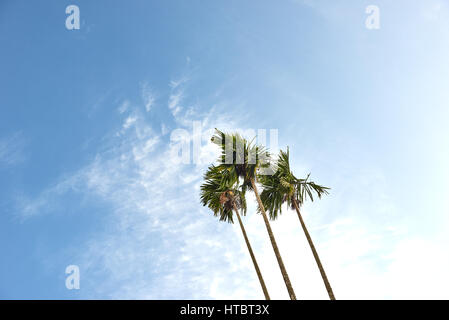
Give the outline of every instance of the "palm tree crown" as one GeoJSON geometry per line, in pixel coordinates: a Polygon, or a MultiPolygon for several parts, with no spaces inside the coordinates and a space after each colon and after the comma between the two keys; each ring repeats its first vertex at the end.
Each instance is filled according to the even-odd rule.
{"type": "Polygon", "coordinates": [[[233,223],[233,217],[234,203],[238,209],[241,209],[243,214],[246,214],[246,202],[244,194],[235,184],[229,183],[229,179],[222,175],[219,169],[215,166],[210,166],[204,176],[204,182],[201,186],[200,190],[201,190],[200,198],[203,205],[206,206],[213,211],[214,215],[219,217],[220,221],[223,221],[233,223]]]}
{"type": "Polygon", "coordinates": [[[289,149],[285,152],[281,150],[277,162],[273,165],[275,173],[272,175],[259,175],[259,181],[263,186],[263,190],[261,194],[261,198],[265,208],[269,212],[270,218],[274,220],[278,217],[278,213],[282,213],[282,204],[285,203],[294,210],[293,199],[301,206],[307,199],[314,200],[313,195],[315,192],[319,199],[323,194],[327,194],[330,188],[319,185],[309,180],[310,175],[309,173],[305,179],[300,179],[296,178],[290,169],[289,156],[289,149]]]}
{"type": "Polygon", "coordinates": [[[223,176],[223,178],[226,183],[231,185],[238,182],[242,178],[242,190],[252,189],[251,183],[251,179],[256,179],[257,173],[259,169],[265,169],[270,167],[270,155],[266,148],[246,140],[237,133],[231,134],[225,133],[215,128],[216,132],[211,139],[211,141],[221,147],[221,154],[219,159],[219,164],[216,168],[223,176]]]}

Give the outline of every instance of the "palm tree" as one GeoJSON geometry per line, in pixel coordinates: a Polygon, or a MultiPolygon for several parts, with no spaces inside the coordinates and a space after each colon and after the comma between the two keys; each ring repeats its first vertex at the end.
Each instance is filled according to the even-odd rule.
{"type": "Polygon", "coordinates": [[[231,184],[238,183],[242,178],[242,192],[245,193],[247,189],[254,191],[258,204],[259,209],[262,214],[267,231],[287,289],[291,300],[296,300],[295,294],[285,267],[273,233],[262,202],[257,189],[256,181],[259,170],[269,168],[269,154],[264,147],[249,142],[238,134],[226,134],[215,128],[216,132],[211,140],[221,148],[221,156],[219,160],[220,164],[216,167],[223,177],[224,180],[231,184]]]}
{"type": "Polygon", "coordinates": [[[309,180],[310,173],[305,179],[299,179],[294,176],[290,169],[289,158],[289,151],[287,147],[287,152],[280,151],[279,157],[276,165],[277,169],[273,175],[260,176],[259,180],[265,189],[261,194],[261,198],[264,205],[267,209],[272,220],[276,219],[281,212],[282,203],[287,203],[289,207],[296,210],[298,217],[320,272],[330,299],[335,300],[334,294],[319,257],[309,233],[300,212],[300,207],[308,197],[313,202],[313,193],[317,194],[319,199],[324,194],[328,194],[328,188],[319,185],[309,180]]]}
{"type": "Polygon", "coordinates": [[[261,286],[266,300],[271,300],[265,284],[247,235],[239,213],[239,208],[246,214],[246,203],[245,196],[240,189],[233,187],[236,185],[229,185],[226,181],[214,166],[210,166],[204,177],[205,181],[201,187],[201,201],[204,206],[208,206],[214,213],[215,216],[219,216],[220,221],[226,221],[233,224],[233,212],[235,212],[249,252],[261,286]]]}

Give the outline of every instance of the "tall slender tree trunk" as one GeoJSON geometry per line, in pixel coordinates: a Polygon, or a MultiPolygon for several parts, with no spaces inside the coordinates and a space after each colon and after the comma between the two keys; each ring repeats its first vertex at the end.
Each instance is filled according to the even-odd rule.
{"type": "Polygon", "coordinates": [[[320,272],[327,291],[330,298],[330,300],[335,300],[335,297],[332,289],[325,272],[323,267],[310,235],[306,227],[303,219],[300,213],[299,207],[296,201],[296,199],[293,199],[293,203],[299,218],[301,224],[307,239],[320,272]]]}
{"type": "Polygon", "coordinates": [[[260,283],[266,300],[270,300],[270,297],[267,289],[265,284],[260,270],[248,238],[238,210],[235,204],[234,205],[234,210],[238,218],[239,224],[241,228],[246,244],[252,260],[255,269],[260,283]]]}
{"type": "Polygon", "coordinates": [[[282,274],[283,278],[289,294],[291,300],[296,300],[296,297],[285,267],[278,248],[275,239],[268,219],[262,202],[259,195],[254,179],[251,179],[251,183],[261,212],[269,235],[270,240],[282,274]]]}

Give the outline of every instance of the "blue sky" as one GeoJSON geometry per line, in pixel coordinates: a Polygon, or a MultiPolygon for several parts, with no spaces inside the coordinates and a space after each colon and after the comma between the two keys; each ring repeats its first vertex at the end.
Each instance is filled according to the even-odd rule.
{"type": "MultiPolygon", "coordinates": [[[[445,289],[449,284],[448,191],[449,135],[447,127],[449,95],[449,5],[445,0],[415,1],[145,1],[6,1],[0,3],[0,298],[78,299],[82,298],[167,299],[263,298],[238,226],[221,223],[199,203],[199,188],[203,171],[218,153],[209,142],[210,129],[278,129],[280,148],[290,147],[292,164],[298,177],[310,172],[316,181],[332,188],[330,195],[320,201],[304,205],[303,213],[337,298],[449,298],[445,289]],[[186,164],[175,162],[173,133],[182,128],[194,136],[193,123],[201,124],[202,138],[199,163],[186,164]],[[79,265],[81,277],[79,291],[65,288],[65,268],[69,265],[79,265]],[[65,8],[72,3],[80,7],[81,29],[67,31],[65,8]],[[367,5],[377,5],[380,10],[380,30],[370,30],[365,27],[367,5]]],[[[287,211],[272,225],[298,299],[326,299],[326,292],[294,212],[287,211]]],[[[288,299],[261,217],[255,213],[254,199],[250,197],[249,215],[243,218],[272,298],[288,299]]]]}

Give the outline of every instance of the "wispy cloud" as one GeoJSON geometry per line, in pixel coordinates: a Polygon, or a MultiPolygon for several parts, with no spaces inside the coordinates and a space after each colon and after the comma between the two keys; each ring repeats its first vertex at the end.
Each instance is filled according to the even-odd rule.
{"type": "Polygon", "coordinates": [[[137,121],[137,117],[135,116],[130,116],[126,118],[123,124],[123,129],[128,129],[137,121]]]}
{"type": "Polygon", "coordinates": [[[122,114],[128,110],[130,106],[130,104],[129,100],[125,100],[119,105],[118,110],[118,111],[121,115],[122,114]]]}
{"type": "Polygon", "coordinates": [[[155,102],[155,99],[154,94],[147,82],[143,82],[141,86],[141,94],[144,104],[145,109],[148,113],[150,111],[153,106],[155,102]]]}
{"type": "MultiPolygon", "coordinates": [[[[175,80],[171,80],[169,85],[173,90],[177,88],[181,85],[187,82],[188,81],[188,77],[186,76],[181,76],[181,77],[175,80]]],[[[188,57],[187,56],[186,60],[189,65],[190,62],[190,58],[188,57]]]]}
{"type": "Polygon", "coordinates": [[[176,92],[171,94],[169,98],[168,105],[169,108],[174,116],[175,116],[182,110],[182,106],[180,104],[182,97],[182,92],[183,91],[179,90],[176,92]]]}
{"type": "Polygon", "coordinates": [[[25,160],[24,150],[25,144],[25,138],[21,132],[18,132],[11,135],[0,137],[0,165],[9,166],[17,164],[25,160]]]}

